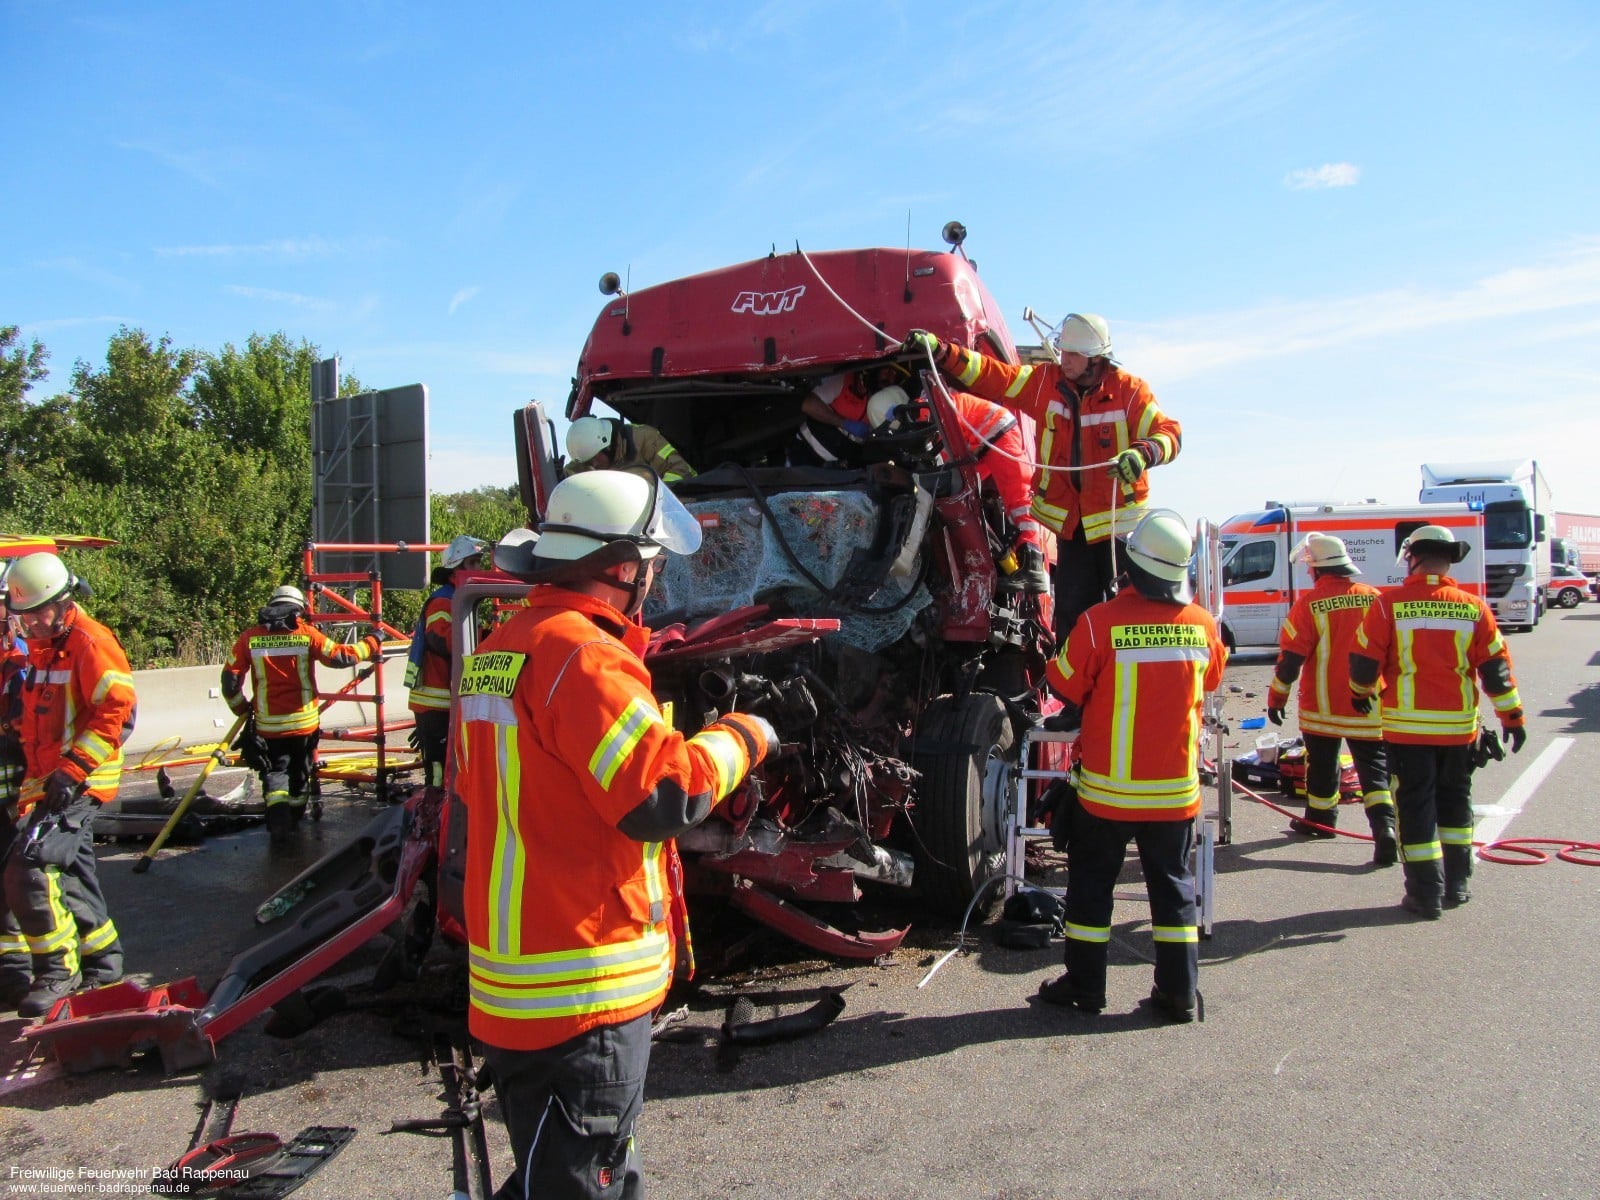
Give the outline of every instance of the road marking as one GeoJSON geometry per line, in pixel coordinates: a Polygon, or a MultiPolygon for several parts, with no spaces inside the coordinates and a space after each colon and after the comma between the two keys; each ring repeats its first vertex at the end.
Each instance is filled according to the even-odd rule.
{"type": "Polygon", "coordinates": [[[1486,843],[1497,841],[1514,818],[1522,812],[1524,806],[1541,783],[1545,780],[1574,742],[1571,737],[1559,737],[1552,740],[1543,752],[1521,774],[1495,805],[1486,806],[1476,811],[1489,817],[1477,825],[1474,835],[1476,840],[1486,843]]]}

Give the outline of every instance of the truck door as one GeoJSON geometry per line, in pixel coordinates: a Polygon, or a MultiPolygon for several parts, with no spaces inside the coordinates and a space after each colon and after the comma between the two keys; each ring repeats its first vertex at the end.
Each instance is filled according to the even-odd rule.
{"type": "Polygon", "coordinates": [[[541,402],[533,401],[514,414],[514,438],[521,498],[528,511],[530,526],[536,527],[546,507],[550,493],[560,478],[557,468],[553,426],[546,416],[541,402]]]}
{"type": "Polygon", "coordinates": [[[1223,565],[1227,620],[1238,647],[1276,645],[1280,624],[1287,611],[1287,587],[1286,568],[1278,537],[1241,538],[1223,565]]]}

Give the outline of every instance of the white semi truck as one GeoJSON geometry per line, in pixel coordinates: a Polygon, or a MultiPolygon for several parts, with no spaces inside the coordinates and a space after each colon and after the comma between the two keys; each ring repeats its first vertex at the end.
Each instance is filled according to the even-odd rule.
{"type": "Polygon", "coordinates": [[[1546,543],[1552,531],[1547,528],[1553,513],[1550,489],[1534,459],[1500,461],[1422,464],[1420,501],[1425,504],[1469,504],[1482,507],[1484,517],[1486,597],[1501,627],[1532,630],[1542,616],[1551,566],[1546,543]]]}

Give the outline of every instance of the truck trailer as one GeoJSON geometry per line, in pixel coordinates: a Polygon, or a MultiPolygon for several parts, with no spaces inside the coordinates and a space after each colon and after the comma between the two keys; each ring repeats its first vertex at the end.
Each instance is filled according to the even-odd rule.
{"type": "Polygon", "coordinates": [[[1421,503],[1481,505],[1484,513],[1484,568],[1488,602],[1502,628],[1532,630],[1543,614],[1551,564],[1548,549],[1540,549],[1550,535],[1549,522],[1553,511],[1549,486],[1534,459],[1500,461],[1422,464],[1421,503]]]}
{"type": "Polygon", "coordinates": [[[1559,512],[1553,514],[1554,537],[1562,542],[1566,553],[1563,560],[1592,579],[1600,578],[1600,515],[1559,512]]]}
{"type": "Polygon", "coordinates": [[[1221,527],[1225,607],[1220,628],[1229,649],[1275,647],[1282,622],[1299,595],[1315,586],[1306,564],[1291,561],[1293,549],[1312,531],[1343,539],[1363,582],[1384,590],[1403,583],[1406,568],[1398,561],[1400,543],[1416,529],[1428,524],[1442,525],[1472,549],[1451,574],[1464,589],[1482,597],[1485,590],[1484,512],[1467,504],[1392,506],[1370,503],[1268,503],[1265,509],[1231,516],[1221,527]]]}

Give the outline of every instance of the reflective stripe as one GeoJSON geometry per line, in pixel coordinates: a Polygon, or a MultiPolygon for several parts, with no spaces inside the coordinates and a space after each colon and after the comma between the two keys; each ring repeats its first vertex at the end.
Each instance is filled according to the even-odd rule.
{"type": "Polygon", "coordinates": [[[1302,710],[1299,717],[1299,726],[1302,732],[1311,732],[1336,737],[1352,737],[1357,739],[1374,741],[1380,738],[1382,729],[1381,708],[1375,704],[1373,713],[1365,717],[1358,715],[1348,716],[1302,710]]]}
{"type": "Polygon", "coordinates": [[[1116,660],[1120,662],[1165,662],[1180,661],[1208,663],[1210,658],[1209,649],[1204,647],[1169,647],[1165,648],[1151,648],[1119,649],[1114,652],[1116,660]]]}
{"type": "Polygon", "coordinates": [[[661,724],[660,714],[641,697],[634,697],[603,737],[592,755],[588,766],[591,773],[604,789],[608,790],[617,772],[652,724],[661,724]]]}
{"type": "Polygon", "coordinates": [[[1308,793],[1307,798],[1307,808],[1325,813],[1337,809],[1341,798],[1336,794],[1332,796],[1314,796],[1308,793]]]}
{"type": "Polygon", "coordinates": [[[1180,926],[1166,926],[1152,925],[1152,940],[1158,944],[1185,944],[1198,942],[1198,931],[1196,925],[1180,926]]]}
{"type": "Polygon", "coordinates": [[[475,721],[488,722],[496,725],[516,727],[518,720],[512,701],[505,697],[487,693],[479,693],[461,697],[459,722],[463,725],[475,721]]]}
{"type": "Polygon", "coordinates": [[[1441,825],[1437,828],[1441,841],[1444,845],[1455,846],[1471,846],[1473,829],[1470,825],[1465,827],[1446,827],[1441,825]]]}
{"type": "Polygon", "coordinates": [[[1501,713],[1509,712],[1521,707],[1520,695],[1514,686],[1510,691],[1497,696],[1490,696],[1491,703],[1496,712],[1501,713]]]}
{"type": "Polygon", "coordinates": [[[956,377],[965,386],[969,386],[977,379],[981,369],[981,357],[969,351],[963,350],[962,355],[963,364],[956,377]]]}
{"type": "Polygon", "coordinates": [[[497,759],[496,784],[496,825],[490,877],[488,885],[488,937],[491,950],[508,955],[521,944],[522,899],[527,861],[519,830],[520,760],[516,743],[518,728],[513,724],[495,724],[492,729],[497,759]]]}
{"type": "Polygon", "coordinates": [[[1185,807],[1199,799],[1199,784],[1197,774],[1178,779],[1136,781],[1105,776],[1079,767],[1079,789],[1080,799],[1093,801],[1111,807],[1132,811],[1144,811],[1185,807]]]}
{"type": "Polygon", "coordinates": [[[1005,389],[1004,396],[1008,399],[1013,399],[1020,394],[1031,377],[1034,369],[1031,365],[1024,366],[1020,369],[1010,385],[1005,389]]]}
{"type": "Polygon", "coordinates": [[[80,955],[96,954],[108,948],[118,941],[118,933],[113,921],[109,919],[88,933],[80,937],[79,946],[80,955]]]}
{"type": "Polygon", "coordinates": [[[124,686],[132,691],[134,684],[132,674],[108,670],[101,677],[92,691],[91,698],[91,703],[98,705],[102,702],[113,686],[124,686]]]}
{"type": "Polygon", "coordinates": [[[1110,926],[1096,927],[1076,924],[1068,922],[1064,924],[1064,936],[1069,939],[1093,943],[1109,943],[1110,937],[1110,926]]]}
{"type": "Polygon", "coordinates": [[[420,686],[414,686],[410,689],[408,704],[413,710],[418,708],[446,710],[450,707],[451,694],[448,689],[420,686]]]}
{"type": "Polygon", "coordinates": [[[1393,806],[1392,793],[1386,789],[1379,789],[1365,794],[1363,798],[1364,807],[1369,809],[1380,806],[1393,806]]]}
{"type": "Polygon", "coordinates": [[[482,980],[474,973],[470,985],[471,1002],[480,1010],[491,1015],[518,1018],[556,1018],[605,1012],[634,1007],[665,993],[671,978],[671,964],[664,950],[659,965],[651,972],[623,980],[608,988],[592,985],[552,988],[520,989],[499,987],[482,980]]]}
{"type": "Polygon", "coordinates": [[[744,776],[746,768],[745,742],[736,734],[724,729],[709,728],[689,739],[691,745],[699,746],[707,751],[715,771],[714,801],[719,802],[727,797],[744,776]]]}
{"type": "Polygon", "coordinates": [[[469,960],[472,971],[486,980],[505,984],[600,979],[628,974],[635,969],[648,967],[668,949],[669,937],[662,931],[648,933],[632,941],[608,945],[522,955],[494,952],[478,946],[470,947],[469,960]]]}
{"type": "Polygon", "coordinates": [[[1438,860],[1442,858],[1442,851],[1441,844],[1437,839],[1426,843],[1406,844],[1401,847],[1402,858],[1406,862],[1425,862],[1438,860]]]}

